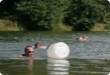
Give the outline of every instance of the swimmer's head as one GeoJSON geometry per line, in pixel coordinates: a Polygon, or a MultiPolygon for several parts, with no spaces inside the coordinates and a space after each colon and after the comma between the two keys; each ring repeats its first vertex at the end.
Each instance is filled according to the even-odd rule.
{"type": "Polygon", "coordinates": [[[26,45],[25,50],[33,51],[33,47],[31,46],[27,46],[26,45]]]}
{"type": "Polygon", "coordinates": [[[80,37],[85,37],[85,35],[80,35],[80,37]]]}
{"type": "Polygon", "coordinates": [[[38,43],[35,43],[34,47],[36,48],[40,48],[42,46],[41,43],[37,42],[38,43]]]}

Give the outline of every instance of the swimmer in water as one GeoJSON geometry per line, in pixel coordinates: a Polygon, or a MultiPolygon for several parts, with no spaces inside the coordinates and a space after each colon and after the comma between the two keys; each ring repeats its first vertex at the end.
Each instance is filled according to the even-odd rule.
{"type": "Polygon", "coordinates": [[[88,41],[88,37],[84,35],[82,35],[79,37],[79,41],[88,41]]]}
{"type": "Polygon", "coordinates": [[[38,49],[43,48],[41,49],[46,49],[46,46],[42,46],[42,43],[41,45],[38,41],[37,44],[36,42],[34,46],[26,46],[24,49],[24,54],[20,54],[19,57],[24,57],[25,56],[29,57],[33,57],[34,51],[34,49],[38,49]]]}
{"type": "Polygon", "coordinates": [[[36,43],[35,44],[33,48],[36,49],[37,48],[42,49],[46,49],[47,47],[42,45],[42,44],[38,42],[36,43]]]}
{"type": "Polygon", "coordinates": [[[24,54],[20,54],[19,57],[24,57],[25,56],[29,57],[33,57],[34,50],[32,46],[26,46],[24,49],[24,54]]]}

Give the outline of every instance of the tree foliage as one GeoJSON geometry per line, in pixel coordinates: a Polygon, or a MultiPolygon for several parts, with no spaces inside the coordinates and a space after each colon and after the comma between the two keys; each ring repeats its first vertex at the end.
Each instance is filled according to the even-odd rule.
{"type": "MultiPolygon", "coordinates": [[[[42,28],[43,29],[49,29],[51,30],[54,26],[59,24],[63,22],[62,21],[64,17],[65,12],[64,11],[67,7],[67,0],[53,0],[55,1],[51,0],[24,0],[20,2],[17,4],[17,9],[19,12],[20,10],[22,14],[23,12],[23,16],[27,16],[28,19],[29,17],[29,21],[27,21],[31,23],[25,24],[28,25],[29,27],[29,28],[32,27],[36,29],[42,28]],[[29,24],[32,26],[30,26],[27,24],[29,24]]],[[[25,17],[24,18],[25,20],[25,17]]]]}
{"type": "Polygon", "coordinates": [[[94,25],[94,24],[98,22],[103,23],[109,23],[110,21],[110,3],[106,0],[3,0],[0,4],[0,14],[1,12],[0,18],[9,17],[7,16],[12,16],[20,23],[22,23],[23,27],[30,30],[52,30],[56,27],[60,25],[67,25],[71,26],[74,30],[83,31],[89,31],[94,25]]]}
{"type": "Polygon", "coordinates": [[[107,1],[105,0],[79,0],[81,1],[77,0],[71,0],[71,4],[68,10],[69,11],[68,15],[65,19],[65,23],[66,23],[73,26],[75,29],[76,30],[83,30],[81,31],[90,30],[94,25],[94,23],[99,22],[104,22],[106,13],[106,9],[107,1]]]}

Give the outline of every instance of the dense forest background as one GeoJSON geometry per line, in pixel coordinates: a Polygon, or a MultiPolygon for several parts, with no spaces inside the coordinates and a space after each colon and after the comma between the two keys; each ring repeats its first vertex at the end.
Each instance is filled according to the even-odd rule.
{"type": "Polygon", "coordinates": [[[108,0],[3,0],[0,4],[0,30],[20,30],[50,30],[67,31],[91,31],[92,29],[97,31],[100,30],[110,30],[110,2],[109,4],[108,0]],[[95,26],[95,29],[94,28],[95,26]]]}

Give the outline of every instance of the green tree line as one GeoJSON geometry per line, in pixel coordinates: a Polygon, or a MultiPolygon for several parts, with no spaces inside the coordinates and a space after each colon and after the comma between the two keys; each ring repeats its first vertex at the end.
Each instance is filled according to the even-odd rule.
{"type": "Polygon", "coordinates": [[[0,4],[0,19],[4,19],[7,18],[11,20],[16,20],[19,24],[22,27],[28,30],[54,30],[61,29],[60,27],[66,26],[65,27],[69,26],[70,27],[74,30],[81,31],[88,31],[97,23],[103,23],[107,25],[106,27],[109,27],[110,19],[110,2],[109,4],[108,0],[3,0],[0,4]]]}

